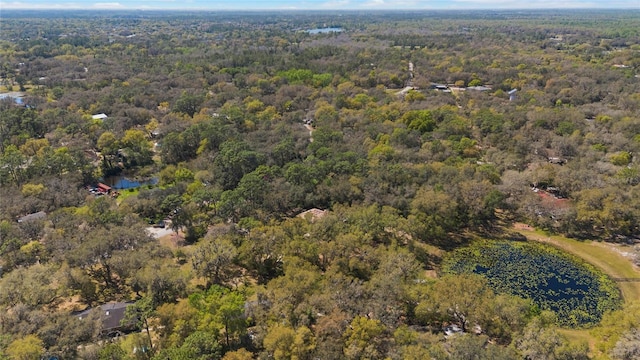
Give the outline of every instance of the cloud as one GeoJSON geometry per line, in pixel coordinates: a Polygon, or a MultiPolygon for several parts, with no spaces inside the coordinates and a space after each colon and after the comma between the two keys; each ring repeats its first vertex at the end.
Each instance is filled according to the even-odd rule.
{"type": "Polygon", "coordinates": [[[330,8],[328,9],[341,8],[347,7],[350,5],[350,1],[348,0],[331,0],[333,1],[329,1],[322,4],[321,5],[322,8],[330,8]]]}
{"type": "Polygon", "coordinates": [[[15,1],[17,2],[0,2],[1,8],[4,9],[79,9],[83,7],[80,4],[76,3],[43,4],[39,3],[29,3],[21,2],[15,1]]]}
{"type": "Polygon", "coordinates": [[[563,8],[588,8],[601,7],[604,5],[596,3],[580,0],[566,1],[544,0],[530,0],[525,2],[514,0],[450,0],[458,6],[455,7],[468,8],[499,8],[522,9],[540,9],[563,8]]]}
{"type": "Polygon", "coordinates": [[[108,3],[95,3],[93,4],[93,8],[106,9],[116,9],[123,8],[125,7],[121,4],[116,2],[112,2],[108,3]]]}

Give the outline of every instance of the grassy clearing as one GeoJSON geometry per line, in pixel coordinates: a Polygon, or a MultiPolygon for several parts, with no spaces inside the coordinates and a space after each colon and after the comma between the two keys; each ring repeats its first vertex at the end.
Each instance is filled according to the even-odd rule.
{"type": "Polygon", "coordinates": [[[138,188],[126,189],[120,190],[116,190],[121,194],[117,197],[117,201],[119,205],[123,200],[124,200],[129,197],[133,196],[137,196],[139,194],[140,188],[138,187],[138,188]]]}
{"type": "Polygon", "coordinates": [[[589,355],[592,360],[610,360],[609,356],[599,350],[597,346],[598,339],[592,335],[590,330],[584,329],[577,329],[559,328],[558,333],[572,343],[588,343],[590,351],[589,355]]]}

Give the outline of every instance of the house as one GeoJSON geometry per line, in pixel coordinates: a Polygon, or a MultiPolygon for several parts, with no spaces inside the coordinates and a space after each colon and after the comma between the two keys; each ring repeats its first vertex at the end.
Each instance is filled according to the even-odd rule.
{"type": "Polygon", "coordinates": [[[441,91],[445,91],[449,90],[447,85],[439,84],[435,83],[431,83],[430,85],[430,89],[435,90],[441,91]]]}
{"type": "Polygon", "coordinates": [[[112,189],[111,187],[107,185],[102,183],[98,183],[97,188],[97,189],[100,193],[107,194],[105,193],[110,193],[112,189]]]}
{"type": "Polygon", "coordinates": [[[22,217],[18,218],[18,223],[21,223],[36,220],[44,219],[46,216],[46,212],[42,211],[37,212],[29,214],[22,217]]]}
{"type": "Polygon", "coordinates": [[[557,157],[549,157],[548,160],[549,163],[554,164],[564,165],[567,162],[566,159],[564,159],[557,157]]]}
{"type": "Polygon", "coordinates": [[[471,86],[467,87],[467,90],[480,91],[488,91],[492,89],[491,87],[485,86],[471,86]]]}
{"type": "Polygon", "coordinates": [[[122,321],[125,317],[125,309],[133,303],[116,302],[118,303],[109,303],[103,304],[96,308],[89,308],[83,311],[74,314],[74,316],[81,320],[85,319],[94,311],[101,311],[101,334],[107,336],[117,336],[136,330],[136,326],[133,322],[123,325],[122,326],[122,321]]]}
{"type": "Polygon", "coordinates": [[[514,101],[516,99],[516,95],[517,89],[513,89],[509,91],[508,90],[509,99],[510,101],[514,101]]]}
{"type": "Polygon", "coordinates": [[[92,115],[92,119],[97,120],[103,120],[108,118],[108,116],[107,115],[103,113],[99,113],[99,114],[92,115]]]}
{"type": "Polygon", "coordinates": [[[313,222],[325,216],[328,212],[327,210],[323,210],[316,208],[312,208],[297,215],[297,217],[307,219],[312,222],[313,222]]]}

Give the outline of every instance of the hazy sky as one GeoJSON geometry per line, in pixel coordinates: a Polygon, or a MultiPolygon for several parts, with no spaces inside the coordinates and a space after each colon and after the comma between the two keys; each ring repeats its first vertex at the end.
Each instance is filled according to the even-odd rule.
{"type": "Polygon", "coordinates": [[[640,9],[640,0],[493,0],[102,0],[68,0],[0,0],[0,11],[4,9],[179,9],[188,10],[192,9],[225,10],[233,9],[246,10],[273,9],[389,9],[526,9],[581,8],[633,8],[640,9]]]}

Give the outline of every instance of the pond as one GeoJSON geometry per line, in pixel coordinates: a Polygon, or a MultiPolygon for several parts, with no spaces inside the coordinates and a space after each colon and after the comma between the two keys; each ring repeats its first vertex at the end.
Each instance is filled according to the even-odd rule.
{"type": "Polygon", "coordinates": [[[322,34],[338,32],[342,32],[343,30],[342,28],[338,27],[327,27],[325,28],[318,28],[306,30],[307,33],[312,34],[322,34]]]}
{"type": "Polygon", "coordinates": [[[23,100],[24,93],[22,92],[11,92],[7,93],[0,93],[0,99],[10,98],[13,99],[14,103],[18,105],[22,105],[24,103],[23,100]]]}
{"type": "Polygon", "coordinates": [[[122,190],[135,188],[140,187],[146,185],[156,185],[158,182],[158,178],[152,178],[144,180],[132,180],[122,175],[114,175],[102,179],[101,182],[109,186],[114,189],[122,190]]]}
{"type": "Polygon", "coordinates": [[[618,308],[621,303],[621,294],[615,283],[595,267],[577,258],[550,246],[536,243],[499,241],[474,242],[471,246],[455,250],[443,261],[443,272],[448,273],[475,273],[485,277],[494,291],[532,299],[541,309],[554,311],[558,316],[559,322],[566,326],[589,326],[599,322],[604,312],[618,308]]]}

